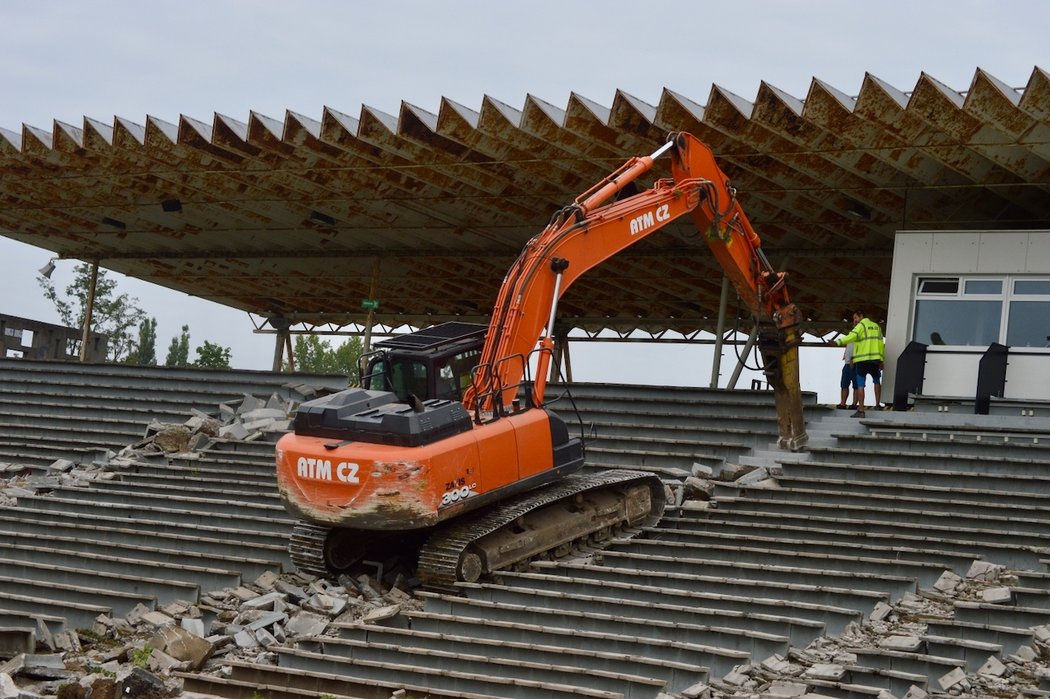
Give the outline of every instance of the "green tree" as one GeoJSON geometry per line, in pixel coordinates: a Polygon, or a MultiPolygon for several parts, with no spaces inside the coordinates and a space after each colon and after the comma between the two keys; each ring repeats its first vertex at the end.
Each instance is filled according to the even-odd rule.
{"type": "Polygon", "coordinates": [[[294,344],[294,354],[297,370],[310,373],[337,374],[345,374],[356,380],[358,357],[362,354],[363,346],[360,338],[352,337],[333,350],[329,341],[323,340],[318,335],[297,335],[294,344]]]}
{"type": "Polygon", "coordinates": [[[157,362],[156,351],[156,332],[157,322],[155,318],[150,317],[143,320],[139,327],[139,334],[138,339],[129,353],[126,362],[132,364],[147,366],[156,366],[157,362]]]}
{"type": "Polygon", "coordinates": [[[203,344],[196,348],[197,359],[191,365],[204,368],[230,369],[231,349],[205,340],[203,344]]]}
{"type": "Polygon", "coordinates": [[[172,338],[164,365],[171,367],[184,367],[189,366],[189,325],[183,325],[179,337],[172,338]]]}
{"type": "MultiPolygon", "coordinates": [[[[132,330],[145,317],[145,313],[138,305],[138,299],[131,297],[126,293],[116,294],[117,282],[109,277],[107,271],[100,268],[97,275],[92,316],[92,331],[108,336],[108,359],[115,362],[121,361],[134,345],[132,330]]],[[[53,303],[64,324],[71,327],[83,328],[92,276],[92,264],[82,263],[75,268],[73,280],[61,295],[50,278],[42,277],[38,279],[46,297],[53,303]]]]}

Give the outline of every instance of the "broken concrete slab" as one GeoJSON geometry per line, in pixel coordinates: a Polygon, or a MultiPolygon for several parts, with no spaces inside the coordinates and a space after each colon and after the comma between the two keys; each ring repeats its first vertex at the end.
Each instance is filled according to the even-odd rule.
{"type": "Polygon", "coordinates": [[[960,683],[965,680],[966,675],[963,669],[958,667],[938,678],[938,684],[942,690],[946,691],[950,688],[960,683]]]}
{"type": "Polygon", "coordinates": [[[301,611],[291,616],[285,626],[286,631],[294,635],[307,637],[322,634],[329,624],[329,617],[306,611],[301,611]]]}
{"type": "Polygon", "coordinates": [[[211,643],[179,626],[170,625],[160,629],[150,641],[150,646],[171,656],[175,661],[188,663],[188,667],[195,670],[201,667],[214,650],[211,643]]]}

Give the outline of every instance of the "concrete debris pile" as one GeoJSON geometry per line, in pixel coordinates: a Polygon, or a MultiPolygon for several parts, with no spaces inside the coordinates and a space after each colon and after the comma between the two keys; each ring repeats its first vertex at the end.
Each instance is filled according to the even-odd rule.
{"type": "MultiPolygon", "coordinates": [[[[953,619],[956,603],[979,603],[1011,604],[1016,579],[1001,566],[978,560],[974,562],[964,577],[947,570],[932,588],[908,595],[892,605],[879,602],[863,624],[851,623],[839,637],[821,637],[803,649],[791,649],[784,658],[776,654],[755,664],[739,666],[723,678],[689,692],[690,699],[737,699],[761,697],[816,699],[841,695],[840,685],[864,684],[865,671],[870,669],[872,655],[921,655],[925,653],[927,626],[932,621],[949,622],[953,619]]],[[[960,665],[940,673],[925,688],[914,684],[903,694],[898,696],[886,690],[870,696],[880,699],[922,699],[933,696],[968,697],[1000,697],[1045,696],[1045,686],[1050,680],[1050,628],[1049,624],[1032,628],[1032,642],[1002,657],[992,653],[975,672],[960,665]]]]}
{"type": "Polygon", "coordinates": [[[732,483],[738,487],[763,488],[777,488],[775,475],[780,471],[779,467],[758,466],[733,464],[726,462],[718,464],[718,472],[710,465],[698,462],[693,464],[690,472],[679,469],[665,469],[663,474],[668,506],[677,507],[685,511],[707,509],[717,483],[732,483]]]}
{"type": "Polygon", "coordinates": [[[294,646],[298,640],[338,635],[338,624],[371,623],[395,616],[403,609],[420,609],[423,604],[413,597],[404,578],[397,575],[391,585],[363,574],[355,579],[342,575],[338,583],[306,575],[265,573],[250,584],[204,593],[197,603],[175,602],[153,611],[140,604],[123,618],[98,617],[93,628],[49,634],[39,642],[52,652],[41,654],[24,653],[0,665],[0,699],[31,699],[54,696],[58,699],[109,699],[117,697],[183,697],[181,671],[230,676],[232,660],[255,664],[276,665],[278,646],[294,646]]]}
{"type": "MultiPolygon", "coordinates": [[[[274,434],[287,432],[291,426],[290,416],[294,414],[299,402],[286,400],[274,393],[266,401],[246,393],[240,402],[220,403],[216,417],[195,409],[191,410],[192,416],[182,424],[174,424],[154,422],[147,426],[144,439],[122,451],[120,457],[138,456],[143,453],[180,454],[202,450],[213,439],[244,441],[254,441],[274,434]]],[[[299,388],[300,393],[312,389],[304,386],[299,388]]]]}
{"type": "Polygon", "coordinates": [[[45,494],[56,485],[88,486],[91,482],[119,479],[120,471],[143,461],[173,458],[194,459],[215,440],[251,442],[262,439],[272,439],[289,430],[296,410],[301,402],[320,395],[315,387],[304,385],[286,386],[290,391],[299,395],[301,399],[286,399],[275,393],[264,399],[245,393],[242,399],[220,403],[214,416],[193,408],[190,417],[182,423],[151,422],[146,428],[143,438],[115,453],[109,449],[98,449],[92,454],[75,462],[65,458],[57,459],[42,472],[24,464],[0,463],[0,507],[16,507],[19,495],[45,494]]]}

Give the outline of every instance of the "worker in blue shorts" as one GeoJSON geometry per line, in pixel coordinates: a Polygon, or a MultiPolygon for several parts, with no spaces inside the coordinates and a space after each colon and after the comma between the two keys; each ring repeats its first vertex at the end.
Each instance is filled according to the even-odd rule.
{"type": "Polygon", "coordinates": [[[855,325],[849,334],[836,338],[835,344],[842,346],[853,343],[852,364],[856,373],[854,384],[855,402],[858,406],[852,417],[861,418],[865,417],[865,392],[866,376],[871,376],[873,381],[876,408],[881,405],[881,374],[884,362],[885,350],[884,336],[881,329],[876,322],[867,317],[862,310],[857,310],[852,313],[852,318],[855,325]]]}

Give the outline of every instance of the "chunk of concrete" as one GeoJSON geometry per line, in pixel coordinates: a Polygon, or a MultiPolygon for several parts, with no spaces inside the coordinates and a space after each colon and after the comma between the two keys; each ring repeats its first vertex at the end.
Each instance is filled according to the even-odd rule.
{"type": "Polygon", "coordinates": [[[301,611],[290,618],[285,627],[286,632],[295,636],[314,636],[323,633],[329,624],[329,619],[325,616],[306,611],[301,611]]]}
{"type": "Polygon", "coordinates": [[[400,607],[397,605],[389,605],[374,609],[369,612],[362,618],[362,622],[367,623],[374,623],[388,619],[393,617],[400,613],[400,607]]]}
{"type": "Polygon", "coordinates": [[[893,612],[893,608],[889,605],[880,601],[875,606],[873,610],[869,616],[869,620],[874,621],[881,621],[885,619],[893,612]]]}
{"type": "Polygon", "coordinates": [[[966,676],[965,672],[960,668],[957,667],[939,678],[938,683],[942,690],[946,691],[950,688],[960,683],[965,680],[966,676]]]}
{"type": "Polygon", "coordinates": [[[879,640],[878,646],[886,649],[907,652],[916,652],[920,647],[922,642],[920,638],[916,636],[902,635],[890,635],[879,640]]]}
{"type": "Polygon", "coordinates": [[[20,689],[15,683],[11,675],[5,672],[0,672],[0,699],[18,699],[20,696],[20,689]]]}
{"type": "Polygon", "coordinates": [[[808,691],[808,685],[801,683],[784,680],[774,680],[762,695],[771,699],[790,698],[804,697],[808,691]]]}
{"type": "Polygon", "coordinates": [[[162,627],[168,625],[174,624],[174,619],[162,612],[156,611],[151,611],[141,616],[141,621],[149,624],[155,627],[162,627]]]}
{"type": "Polygon", "coordinates": [[[962,582],[962,578],[951,571],[945,571],[933,585],[936,590],[948,595],[953,594],[962,582]]]}
{"type": "Polygon", "coordinates": [[[968,579],[975,580],[979,582],[994,582],[998,580],[1002,568],[1003,567],[986,561],[979,560],[975,560],[971,565],[965,577],[968,579]]]}
{"type": "Polygon", "coordinates": [[[160,629],[150,641],[150,646],[165,653],[173,658],[178,662],[188,662],[189,669],[198,670],[211,654],[213,650],[213,645],[203,638],[188,631],[180,626],[171,625],[160,629]]]}
{"type": "Polygon", "coordinates": [[[803,672],[803,677],[811,679],[834,681],[839,681],[845,675],[845,668],[841,665],[834,663],[816,663],[803,672]]]}
{"type": "Polygon", "coordinates": [[[249,436],[250,432],[243,424],[238,421],[235,421],[219,429],[219,436],[227,439],[231,439],[240,441],[245,439],[249,436]]]}
{"type": "Polygon", "coordinates": [[[242,609],[275,610],[278,603],[285,601],[286,597],[285,593],[275,591],[246,600],[241,604],[242,609]]]}
{"type": "Polygon", "coordinates": [[[1006,671],[1006,665],[1001,662],[995,655],[989,657],[983,665],[978,669],[977,674],[982,675],[988,675],[996,677],[1001,677],[1006,671]]]}
{"type": "Polygon", "coordinates": [[[981,597],[984,602],[995,604],[1007,604],[1011,602],[1012,598],[1011,590],[1007,587],[1000,586],[985,589],[981,591],[981,597]]]}

